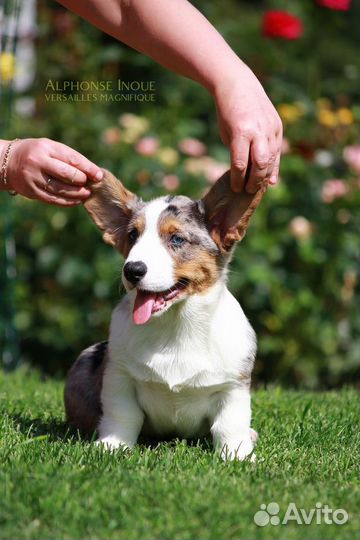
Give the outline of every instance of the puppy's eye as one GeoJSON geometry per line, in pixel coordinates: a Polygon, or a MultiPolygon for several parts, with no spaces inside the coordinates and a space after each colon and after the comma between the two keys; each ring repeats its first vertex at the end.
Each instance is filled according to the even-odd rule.
{"type": "Polygon", "coordinates": [[[183,245],[185,242],[186,241],[185,238],[184,238],[178,234],[173,234],[170,238],[170,242],[171,246],[175,247],[179,247],[183,245]]]}
{"type": "Polygon", "coordinates": [[[137,229],[135,228],[133,228],[128,234],[129,241],[132,243],[134,243],[137,239],[139,235],[139,233],[137,229]]]}

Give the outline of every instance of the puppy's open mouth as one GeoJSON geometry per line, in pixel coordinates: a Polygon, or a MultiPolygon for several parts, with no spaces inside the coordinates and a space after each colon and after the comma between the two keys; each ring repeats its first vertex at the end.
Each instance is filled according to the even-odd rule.
{"type": "Polygon", "coordinates": [[[133,322],[138,325],[146,323],[153,314],[164,310],[177,299],[188,285],[188,281],[183,279],[184,280],[179,281],[172,287],[164,291],[158,291],[158,292],[139,289],[137,291],[133,311],[133,322]]]}

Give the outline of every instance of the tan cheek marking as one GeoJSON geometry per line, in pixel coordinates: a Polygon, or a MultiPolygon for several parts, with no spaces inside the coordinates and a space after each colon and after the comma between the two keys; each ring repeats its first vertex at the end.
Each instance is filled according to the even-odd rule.
{"type": "Polygon", "coordinates": [[[159,231],[161,236],[166,237],[180,230],[181,230],[181,226],[180,222],[175,219],[171,217],[170,218],[166,218],[160,222],[159,227],[159,231]]]}
{"type": "Polygon", "coordinates": [[[177,280],[184,278],[188,279],[190,283],[186,289],[188,294],[203,294],[216,282],[219,276],[219,269],[217,263],[216,256],[210,254],[206,251],[200,248],[194,253],[194,258],[189,261],[183,262],[176,262],[175,276],[177,280]]]}

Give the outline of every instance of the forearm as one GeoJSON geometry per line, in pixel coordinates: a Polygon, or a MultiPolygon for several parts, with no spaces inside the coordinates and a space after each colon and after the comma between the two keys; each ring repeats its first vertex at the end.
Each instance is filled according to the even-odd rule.
{"type": "Polygon", "coordinates": [[[185,0],[57,0],[62,4],[107,33],[137,50],[151,57],[160,64],[173,71],[196,81],[208,89],[212,94],[216,94],[217,87],[236,72],[243,71],[245,77],[256,79],[250,70],[236,55],[218,32],[197,9],[185,0]]]}

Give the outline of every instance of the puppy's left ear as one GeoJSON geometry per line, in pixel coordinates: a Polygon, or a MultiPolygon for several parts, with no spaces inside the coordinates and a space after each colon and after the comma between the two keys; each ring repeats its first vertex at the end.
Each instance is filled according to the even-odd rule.
{"type": "Polygon", "coordinates": [[[244,237],[251,217],[261,200],[268,186],[264,185],[254,194],[246,193],[245,188],[240,192],[233,192],[230,186],[230,171],[227,171],[212,187],[200,202],[205,215],[205,222],[212,237],[223,254],[227,254],[236,242],[240,242],[244,237]]]}
{"type": "Polygon", "coordinates": [[[131,192],[124,187],[120,180],[119,180],[107,170],[103,170],[104,176],[102,181],[92,184],[91,190],[92,194],[84,203],[85,208],[97,226],[103,233],[103,238],[105,242],[117,248],[121,253],[125,254],[126,250],[127,232],[127,226],[131,217],[134,208],[139,199],[131,192]]]}

